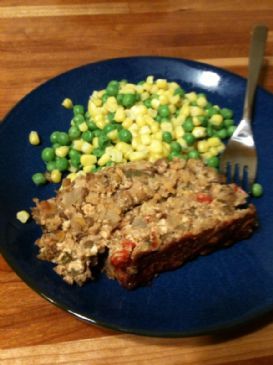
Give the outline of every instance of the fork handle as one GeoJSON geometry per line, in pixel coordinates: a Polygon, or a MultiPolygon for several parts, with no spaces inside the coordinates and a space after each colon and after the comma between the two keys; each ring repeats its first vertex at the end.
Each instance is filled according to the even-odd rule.
{"type": "Polygon", "coordinates": [[[263,61],[268,28],[263,25],[257,25],[253,30],[250,48],[249,57],[248,77],[244,105],[243,119],[250,123],[251,120],[252,106],[255,93],[263,61]]]}

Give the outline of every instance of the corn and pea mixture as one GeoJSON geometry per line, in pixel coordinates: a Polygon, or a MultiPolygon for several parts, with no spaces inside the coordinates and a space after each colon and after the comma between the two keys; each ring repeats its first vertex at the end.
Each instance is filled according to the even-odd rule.
{"type": "MultiPolygon", "coordinates": [[[[201,158],[209,166],[217,168],[219,164],[218,156],[224,149],[223,140],[232,135],[235,128],[233,119],[233,112],[227,108],[222,108],[209,102],[205,94],[193,92],[185,92],[177,82],[169,82],[165,79],[156,79],[152,76],[148,76],[146,80],[135,84],[124,81],[111,81],[104,90],[93,92],[88,103],[88,111],[81,105],[74,105],[70,99],[65,99],[62,104],[66,108],[73,109],[73,116],[68,131],[54,131],[50,137],[51,146],[43,149],[41,156],[46,166],[46,173],[35,173],[32,178],[35,184],[41,185],[49,181],[55,183],[60,182],[64,173],[69,172],[68,177],[72,179],[79,173],[94,172],[106,166],[131,161],[148,160],[152,162],[163,157],[170,159],[177,157],[185,159],[192,158],[201,158]]],[[[29,137],[30,143],[39,144],[39,137],[32,131],[29,137]]]]}

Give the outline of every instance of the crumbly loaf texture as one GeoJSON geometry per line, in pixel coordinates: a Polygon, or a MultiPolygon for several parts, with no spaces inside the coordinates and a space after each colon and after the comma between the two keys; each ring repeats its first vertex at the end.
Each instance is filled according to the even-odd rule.
{"type": "Polygon", "coordinates": [[[92,271],[98,264],[99,259],[103,254],[107,257],[104,263],[104,270],[110,278],[116,278],[125,288],[134,288],[148,282],[159,272],[177,268],[190,259],[249,237],[256,225],[256,211],[253,205],[246,206],[247,194],[234,184],[226,184],[224,179],[215,169],[206,167],[201,161],[176,159],[169,161],[162,159],[155,163],[145,162],[132,163],[106,168],[99,172],[78,177],[72,182],[66,178],[54,198],[44,201],[35,200],[36,206],[33,210],[33,216],[37,223],[41,225],[43,232],[42,237],[36,242],[40,249],[39,258],[53,262],[57,273],[69,284],[77,283],[81,285],[93,276],[92,271]]]}

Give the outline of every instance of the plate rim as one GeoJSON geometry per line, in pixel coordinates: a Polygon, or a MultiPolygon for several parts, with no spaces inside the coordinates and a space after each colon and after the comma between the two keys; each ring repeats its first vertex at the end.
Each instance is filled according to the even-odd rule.
{"type": "MultiPolygon", "coordinates": [[[[39,295],[44,299],[53,304],[57,307],[71,314],[78,319],[90,324],[124,333],[128,333],[143,336],[149,336],[161,338],[177,338],[210,335],[221,333],[224,331],[235,329],[242,324],[246,325],[269,313],[273,310],[273,297],[270,303],[265,306],[259,306],[233,319],[209,326],[202,330],[172,331],[161,332],[157,331],[125,328],[126,326],[117,325],[102,321],[89,317],[83,315],[70,309],[69,306],[63,304],[59,301],[52,298],[44,292],[40,290],[32,280],[15,263],[12,257],[0,241],[0,253],[8,264],[16,274],[28,287],[39,295]]],[[[230,77],[246,82],[246,78],[226,69],[203,62],[185,58],[148,55],[141,56],[119,57],[105,59],[77,66],[60,73],[46,80],[32,89],[14,104],[11,108],[4,116],[0,124],[0,133],[9,123],[9,117],[17,107],[21,105],[31,94],[44,87],[49,83],[71,72],[92,66],[92,65],[106,63],[113,61],[127,61],[141,59],[141,60],[150,59],[169,61],[177,61],[191,66],[198,65],[201,69],[205,67],[230,77]]],[[[258,85],[258,90],[268,97],[273,97],[273,93],[258,85]]]]}

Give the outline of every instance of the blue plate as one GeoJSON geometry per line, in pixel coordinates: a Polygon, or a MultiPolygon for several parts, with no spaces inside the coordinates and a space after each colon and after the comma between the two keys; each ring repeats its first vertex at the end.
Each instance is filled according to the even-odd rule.
{"type": "Polygon", "coordinates": [[[76,103],[86,104],[89,96],[93,90],[104,88],[110,79],[125,79],[136,83],[151,74],[158,78],[165,78],[181,83],[185,89],[205,92],[213,103],[234,109],[236,122],[240,120],[246,83],[244,79],[228,72],[205,64],[179,59],[152,57],[137,57],[109,60],[84,66],[65,73],[43,84],[21,100],[7,116],[0,128],[0,243],[3,256],[20,277],[34,290],[51,302],[80,318],[92,323],[123,331],[139,334],[157,336],[184,336],[208,333],[240,324],[271,310],[273,306],[273,223],[272,215],[273,199],[273,149],[272,145],[273,129],[272,119],[273,113],[273,96],[260,88],[257,93],[253,124],[259,157],[258,181],[264,186],[264,197],[255,201],[259,213],[260,227],[252,238],[231,247],[197,259],[174,271],[162,274],[148,286],[130,292],[121,288],[117,282],[107,279],[103,274],[96,282],[90,282],[81,287],[67,285],[53,272],[51,264],[36,259],[37,249],[34,244],[35,239],[42,233],[33,221],[23,226],[15,218],[16,212],[33,205],[32,197],[43,199],[52,196],[56,187],[52,186],[36,187],[30,179],[33,173],[44,169],[40,156],[42,146],[34,147],[28,143],[28,135],[31,130],[37,130],[42,137],[44,146],[49,143],[49,135],[54,130],[67,130],[72,113],[61,107],[61,101],[68,96],[76,103]]]}

